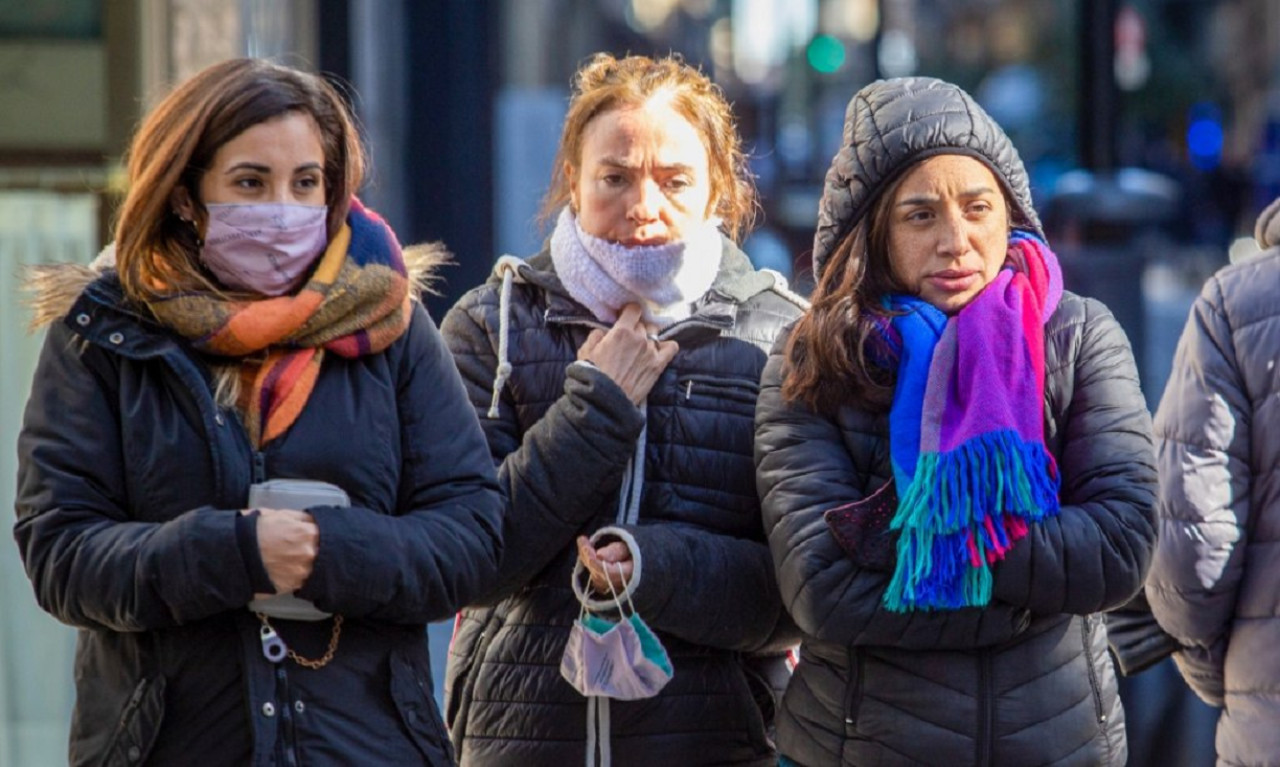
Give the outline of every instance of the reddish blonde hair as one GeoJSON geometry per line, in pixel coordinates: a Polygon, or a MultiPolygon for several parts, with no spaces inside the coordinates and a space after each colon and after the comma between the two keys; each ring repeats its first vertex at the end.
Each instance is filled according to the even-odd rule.
{"type": "Polygon", "coordinates": [[[711,191],[715,206],[711,213],[723,219],[725,231],[738,242],[750,231],[758,205],[755,187],[749,171],[731,108],[719,87],[698,70],[686,64],[677,55],[654,59],[643,56],[630,56],[620,59],[598,52],[574,76],[572,93],[554,166],[551,185],[543,204],[543,218],[547,219],[570,200],[570,180],[565,171],[565,165],[580,168],[583,139],[586,127],[597,116],[616,109],[642,105],[656,96],[669,96],[672,107],[689,121],[701,137],[708,154],[711,191]]]}
{"type": "Polygon", "coordinates": [[[239,58],[212,65],[179,85],[146,116],[129,144],[127,168],[128,191],[116,221],[116,265],[126,295],[143,305],[172,292],[217,289],[198,262],[198,222],[183,222],[172,210],[172,195],[177,188],[185,188],[200,211],[199,182],[220,147],[254,125],[295,111],[310,115],[318,125],[324,152],[325,191],[330,236],[337,231],[345,220],[351,200],[363,180],[365,157],[353,115],[336,89],[319,76],[258,59],[239,58]]]}

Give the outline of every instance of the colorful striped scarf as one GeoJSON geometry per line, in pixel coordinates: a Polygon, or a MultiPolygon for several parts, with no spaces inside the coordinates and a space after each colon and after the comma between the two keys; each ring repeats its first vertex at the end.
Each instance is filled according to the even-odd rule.
{"type": "Polygon", "coordinates": [[[892,296],[885,301],[892,313],[884,334],[891,355],[898,359],[897,380],[889,417],[891,458],[900,500],[890,528],[900,532],[894,575],[884,595],[884,605],[894,611],[949,609],[988,605],[992,590],[991,566],[1028,533],[1029,525],[1059,512],[1057,464],[1044,445],[1044,324],[1056,307],[1063,291],[1058,261],[1042,239],[1018,230],[1011,235],[1007,261],[995,279],[969,305],[950,317],[915,296],[892,296]]]}
{"type": "Polygon", "coordinates": [[[389,225],[354,199],[346,222],[330,242],[306,285],[294,295],[244,300],[208,292],[174,294],[151,305],[155,316],[164,324],[188,339],[197,350],[222,357],[241,358],[242,387],[238,405],[253,444],[260,447],[283,434],[301,413],[314,387],[326,350],[351,359],[385,350],[407,329],[410,320],[410,284],[401,248],[389,225]]]}

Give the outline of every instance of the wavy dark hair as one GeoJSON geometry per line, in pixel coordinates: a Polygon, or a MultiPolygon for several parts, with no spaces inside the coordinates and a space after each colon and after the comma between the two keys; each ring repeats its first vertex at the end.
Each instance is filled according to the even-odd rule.
{"type": "Polygon", "coordinates": [[[905,173],[900,175],[879,194],[868,212],[838,243],[825,263],[811,298],[811,307],[795,325],[787,341],[782,392],[785,400],[802,402],[812,410],[831,415],[845,402],[858,401],[876,409],[887,409],[893,396],[893,371],[867,357],[868,341],[878,334],[881,320],[889,315],[882,307],[882,297],[905,289],[889,264],[889,212],[905,173]]]}

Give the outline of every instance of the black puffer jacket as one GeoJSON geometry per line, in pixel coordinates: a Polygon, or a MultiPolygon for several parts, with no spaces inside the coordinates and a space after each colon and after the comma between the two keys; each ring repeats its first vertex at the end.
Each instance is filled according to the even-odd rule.
{"type": "Polygon", "coordinates": [[[638,524],[624,525],[639,545],[633,601],[638,612],[663,641],[674,665],[674,677],[655,699],[610,702],[614,765],[774,764],[775,758],[765,733],[773,712],[748,655],[778,649],[798,638],[781,605],[761,524],[752,460],[752,423],[759,378],[768,350],[780,328],[799,314],[798,300],[775,288],[773,275],[753,271],[743,254],[726,240],[720,274],[691,317],[663,332],[681,348],[650,393],[646,418],[608,377],[588,364],[575,364],[577,349],[599,322],[565,294],[545,251],[526,264],[503,260],[489,283],[466,294],[441,325],[479,413],[509,502],[500,584],[484,606],[463,613],[449,658],[446,717],[464,765],[560,766],[584,762],[587,701],[560,676],[559,663],[579,606],[569,586],[576,536],[616,523],[623,473],[644,429],[644,476],[638,524]],[[494,413],[488,416],[502,345],[511,366],[494,413]],[[513,279],[506,322],[500,309],[501,276],[510,267],[513,279]]]}
{"type": "MultiPolygon", "coordinates": [[[[500,496],[482,435],[439,333],[417,303],[409,329],[384,352],[351,360],[327,354],[306,408],[287,433],[254,451],[236,414],[215,404],[209,368],[182,339],[143,318],[125,300],[111,271],[61,308],[44,344],[20,436],[16,538],[41,607],[80,630],[76,660],[77,703],[71,730],[70,762],[75,765],[452,764],[451,748],[432,693],[424,624],[451,614],[491,583],[500,553],[500,496]],[[246,608],[255,590],[236,522],[253,481],[292,477],[329,481],[347,490],[353,507],[311,509],[321,539],[312,574],[298,594],[346,618],[334,660],[319,672],[264,660],[258,621],[246,608]]],[[[330,636],[330,623],[273,622],[280,633],[302,656],[321,657],[330,636]]],[[[54,284],[47,300],[72,299],[80,289],[54,284]]]]}
{"type": "Polygon", "coordinates": [[[764,374],[759,404],[756,450],[765,520],[785,603],[807,637],[778,721],[779,751],[807,767],[880,764],[991,765],[1124,765],[1127,756],[1123,717],[1099,612],[1126,602],[1141,586],[1155,538],[1151,515],[1155,485],[1150,424],[1128,343],[1109,311],[1097,302],[1067,293],[1046,326],[1046,442],[1061,471],[1061,514],[1036,525],[994,568],[993,603],[985,609],[897,613],[883,609],[882,596],[891,574],[861,568],[834,540],[822,512],[865,497],[891,479],[887,417],[845,406],[834,420],[781,400],[782,355],[772,354],[764,374]]]}
{"type": "MultiPolygon", "coordinates": [[[[837,544],[822,513],[863,498],[891,478],[887,416],[845,405],[834,420],[782,400],[782,341],[765,367],[757,415],[756,455],[765,522],[785,604],[805,634],[799,667],[787,692],[778,727],[780,752],[808,767],[842,764],[1122,765],[1126,758],[1123,719],[1100,612],[1124,603],[1138,591],[1152,555],[1155,476],[1150,423],[1129,344],[1109,311],[1099,303],[1066,293],[1045,327],[1045,439],[1061,473],[1061,513],[1032,528],[993,569],[993,602],[983,609],[890,613],[881,604],[891,574],[862,567],[837,544]]],[[[988,165],[1009,199],[1011,224],[1040,231],[1023,164],[1004,131],[960,88],[933,78],[901,78],[870,83],[848,105],[843,142],[826,177],[813,256],[818,271],[844,236],[865,223],[865,214],[890,183],[926,157],[957,153],[988,165]]]]}

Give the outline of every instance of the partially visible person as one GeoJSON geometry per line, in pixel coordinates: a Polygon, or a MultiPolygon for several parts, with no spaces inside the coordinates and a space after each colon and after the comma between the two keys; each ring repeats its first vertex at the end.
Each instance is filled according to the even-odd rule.
{"type": "Polygon", "coordinates": [[[678,60],[598,55],[577,72],[547,204],[557,219],[546,247],[527,262],[505,256],[488,282],[464,295],[441,324],[484,427],[508,502],[499,585],[460,616],[447,671],[446,715],[463,764],[557,767],[574,764],[657,765],[776,764],[769,735],[775,706],[771,688],[786,677],[783,649],[798,638],[781,605],[761,524],[752,457],[752,424],[760,372],[777,330],[800,314],[800,303],[774,274],[755,271],[733,240],[747,230],[756,202],[728,103],[706,76],[678,60]],[[637,700],[609,699],[562,677],[561,662],[583,608],[570,583],[580,569],[586,609],[617,618],[616,604],[631,606],[665,648],[674,674],[660,690],[644,688],[637,700]]]}
{"type": "Polygon", "coordinates": [[[500,553],[501,498],[484,439],[447,349],[415,295],[437,254],[427,249],[406,258],[389,226],[355,199],[365,165],[357,131],[340,95],[320,77],[252,58],[214,64],[178,86],[143,119],[129,150],[129,189],[117,222],[114,246],[90,268],[66,265],[40,271],[37,324],[49,326],[18,442],[17,543],[40,606],[79,631],[69,761],[73,765],[216,765],[453,764],[451,748],[431,691],[425,624],[453,613],[492,583],[500,553]]]}
{"type": "Polygon", "coordinates": [[[826,177],[813,251],[817,283],[811,310],[780,339],[764,371],[757,413],[756,456],[764,516],[784,603],[805,634],[777,724],[781,764],[820,767],[839,764],[1124,765],[1126,758],[1125,724],[1100,613],[1127,602],[1141,587],[1155,540],[1152,512],[1155,484],[1150,424],[1129,342],[1105,305],[1064,291],[1056,258],[1044,240],[1021,159],[1002,129],[961,88],[929,77],[875,81],[854,95],[847,110],[844,141],[826,177]]]}
{"type": "Polygon", "coordinates": [[[1280,200],[1276,200],[1259,216],[1255,236],[1264,252],[1248,261],[1223,268],[1205,285],[1188,318],[1156,416],[1157,456],[1160,479],[1158,509],[1160,536],[1146,590],[1156,620],[1180,644],[1174,658],[1186,682],[1208,704],[1222,709],[1215,738],[1219,765],[1280,765],[1280,700],[1273,692],[1280,687],[1280,616],[1275,605],[1280,572],[1280,338],[1280,200]]]}

